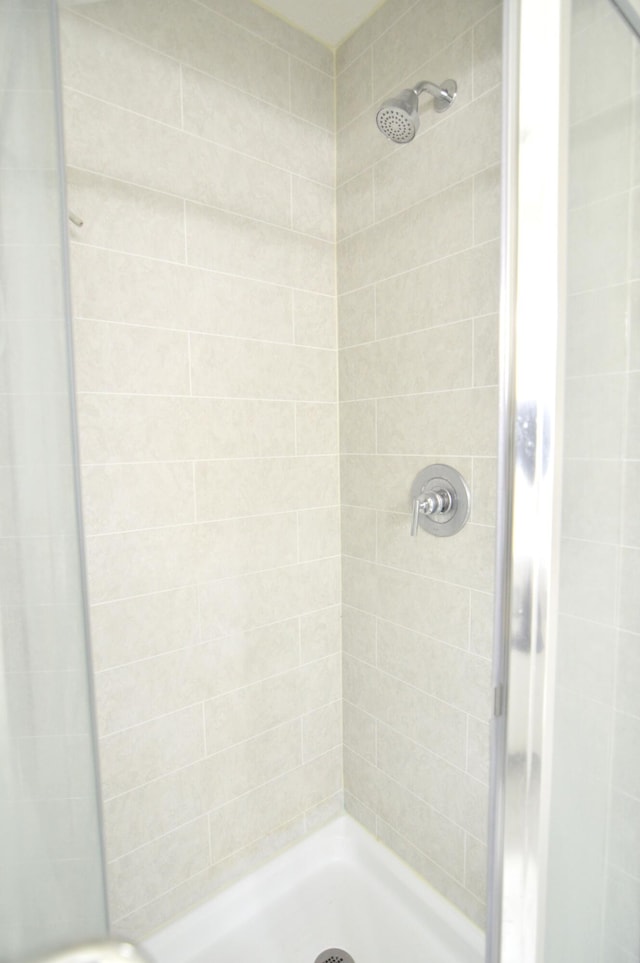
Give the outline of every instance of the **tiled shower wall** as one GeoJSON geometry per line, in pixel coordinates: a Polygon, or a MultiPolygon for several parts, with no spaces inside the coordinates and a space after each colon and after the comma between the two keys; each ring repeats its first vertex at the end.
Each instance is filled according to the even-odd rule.
{"type": "Polygon", "coordinates": [[[67,10],[62,22],[70,205],[85,222],[71,237],[84,491],[111,906],[116,930],[143,936],[336,812],[342,804],[340,681],[340,523],[343,549],[345,773],[348,809],[476,920],[483,921],[495,449],[500,10],[489,0],[391,0],[334,54],[246,0],[105,0],[67,10]],[[473,490],[470,525],[455,540],[409,539],[409,487],[418,469],[440,459],[460,467],[473,490]],[[449,113],[436,117],[425,97],[422,134],[410,148],[392,148],[375,129],[374,104],[420,78],[458,80],[459,96],[449,113]],[[338,474],[336,280],[339,293],[342,492],[338,474]]]}
{"type": "Polygon", "coordinates": [[[347,809],[479,923],[484,923],[490,658],[495,492],[499,200],[501,12],[493,0],[447,0],[438,4],[390,1],[339,50],[337,64],[338,289],[339,293],[343,595],[345,787],[347,809]],[[470,523],[456,538],[409,537],[410,487],[419,469],[442,460],[460,469],[473,491],[470,523]],[[385,98],[424,79],[439,81],[455,77],[459,95],[449,111],[438,115],[424,96],[420,134],[409,147],[394,148],[381,138],[374,125],[375,106],[385,98]]]}
{"type": "Polygon", "coordinates": [[[333,54],[244,0],[106,0],[67,9],[62,19],[69,204],[85,223],[71,231],[80,438],[111,914],[115,931],[142,936],[342,808],[339,624],[340,574],[334,228],[335,190],[333,54]]]}

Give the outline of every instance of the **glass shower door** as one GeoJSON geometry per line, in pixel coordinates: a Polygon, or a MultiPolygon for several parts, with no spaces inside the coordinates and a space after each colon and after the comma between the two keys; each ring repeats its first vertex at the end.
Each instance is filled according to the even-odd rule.
{"type": "Polygon", "coordinates": [[[506,168],[502,464],[502,598],[498,618],[493,790],[497,816],[492,867],[495,897],[488,942],[490,963],[638,963],[640,956],[640,46],[633,24],[640,25],[638,0],[521,0],[507,5],[508,125],[506,168]]]}
{"type": "Polygon", "coordinates": [[[0,960],[11,963],[82,940],[104,938],[107,928],[91,714],[80,532],[77,497],[67,300],[64,192],[61,176],[55,3],[42,0],[4,0],[0,7],[0,661],[0,960]]]}
{"type": "Polygon", "coordinates": [[[639,39],[609,0],[584,0],[573,5],[570,41],[566,351],[564,370],[564,425],[560,557],[552,777],[551,784],[545,962],[580,960],[584,963],[635,963],[640,959],[640,217],[639,39]]]}

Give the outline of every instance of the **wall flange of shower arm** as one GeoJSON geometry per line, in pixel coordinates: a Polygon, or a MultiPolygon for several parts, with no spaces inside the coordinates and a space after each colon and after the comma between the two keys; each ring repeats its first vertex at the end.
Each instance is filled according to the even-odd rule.
{"type": "Polygon", "coordinates": [[[396,96],[384,102],[378,110],[376,117],[377,126],[384,136],[395,143],[402,144],[413,140],[419,128],[419,96],[426,91],[434,98],[434,108],[436,112],[442,112],[448,109],[456,98],[457,84],[454,79],[448,79],[439,84],[421,80],[413,89],[405,89],[396,96]]]}

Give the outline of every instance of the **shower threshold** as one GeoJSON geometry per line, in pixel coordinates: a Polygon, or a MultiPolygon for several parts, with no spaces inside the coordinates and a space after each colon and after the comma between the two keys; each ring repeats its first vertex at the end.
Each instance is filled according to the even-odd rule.
{"type": "Polygon", "coordinates": [[[357,963],[386,963],[390,960],[418,963],[483,963],[484,934],[391,852],[348,816],[341,816],[249,876],[151,937],[144,945],[155,963],[246,963],[254,959],[266,963],[313,963],[327,947],[341,948],[357,963]]]}

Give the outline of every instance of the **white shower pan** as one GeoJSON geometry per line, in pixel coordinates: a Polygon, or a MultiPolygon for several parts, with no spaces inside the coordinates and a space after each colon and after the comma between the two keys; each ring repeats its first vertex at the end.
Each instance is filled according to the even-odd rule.
{"type": "Polygon", "coordinates": [[[483,963],[484,934],[383,845],[379,843],[348,816],[341,816],[251,875],[150,938],[144,946],[157,963],[313,963],[323,951],[334,947],[345,951],[358,963],[483,963]]]}

